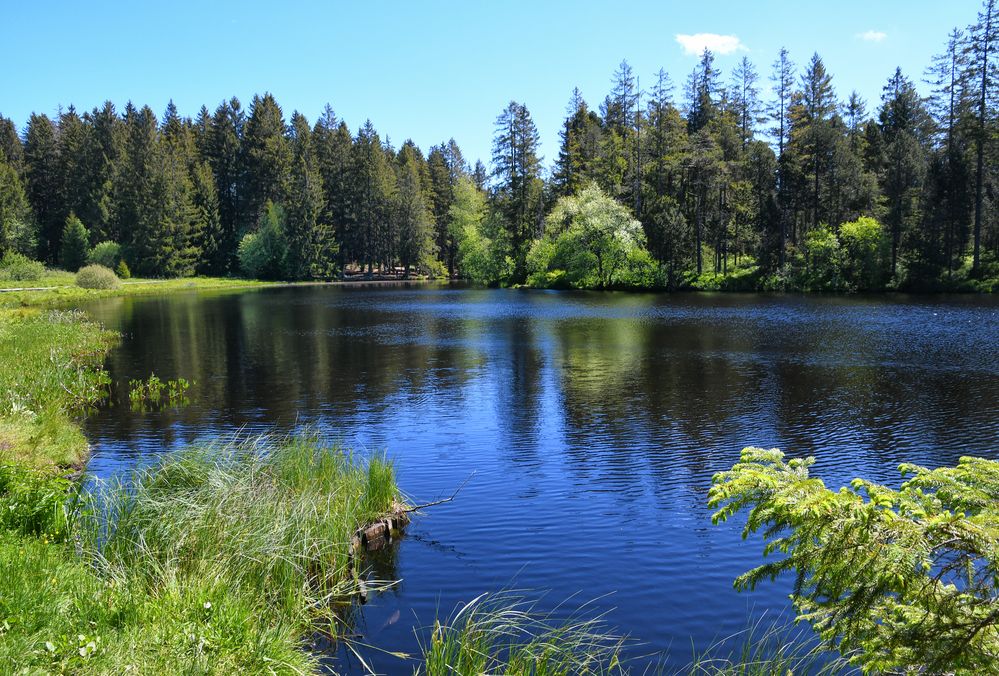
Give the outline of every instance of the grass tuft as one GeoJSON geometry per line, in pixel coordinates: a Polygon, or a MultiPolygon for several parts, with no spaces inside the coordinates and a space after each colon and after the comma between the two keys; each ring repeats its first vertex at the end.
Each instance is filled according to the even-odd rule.
{"type": "Polygon", "coordinates": [[[620,654],[624,639],[607,630],[601,617],[583,617],[578,614],[565,618],[537,612],[534,603],[514,594],[505,592],[494,595],[483,595],[462,607],[447,621],[435,623],[428,643],[424,648],[424,665],[415,673],[430,676],[497,673],[510,675],[557,676],[626,673],[621,663],[620,654]]]}

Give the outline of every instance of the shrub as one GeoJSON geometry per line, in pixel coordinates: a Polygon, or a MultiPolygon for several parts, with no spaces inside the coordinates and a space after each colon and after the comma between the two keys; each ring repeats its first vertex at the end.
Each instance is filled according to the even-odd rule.
{"type": "Polygon", "coordinates": [[[44,264],[30,259],[22,254],[12,251],[8,251],[0,261],[0,280],[21,281],[35,281],[41,278],[45,271],[44,264]]]}
{"type": "Polygon", "coordinates": [[[131,273],[129,268],[125,260],[120,260],[115,270],[117,276],[121,279],[131,279],[131,273]]]}
{"type": "Polygon", "coordinates": [[[101,265],[110,269],[115,269],[121,260],[121,249],[120,245],[112,241],[103,241],[96,245],[90,252],[88,258],[88,263],[101,265]]]}
{"type": "Polygon", "coordinates": [[[92,264],[80,269],[76,276],[76,285],[82,288],[95,289],[114,289],[118,287],[120,283],[118,278],[113,271],[101,265],[92,264]]]}
{"type": "Polygon", "coordinates": [[[241,271],[246,275],[252,278],[276,280],[287,277],[288,246],[285,234],[285,213],[281,206],[268,202],[258,224],[258,230],[243,237],[239,244],[237,253],[241,271]]]}
{"type": "Polygon", "coordinates": [[[861,217],[856,220],[842,224],[840,228],[840,237],[843,253],[843,275],[853,289],[864,290],[877,289],[882,287],[886,278],[889,240],[881,224],[873,218],[861,217]]]}
{"type": "Polygon", "coordinates": [[[71,272],[76,272],[86,261],[89,251],[88,234],[85,226],[72,212],[67,219],[63,233],[60,254],[60,262],[65,269],[71,272]]]}

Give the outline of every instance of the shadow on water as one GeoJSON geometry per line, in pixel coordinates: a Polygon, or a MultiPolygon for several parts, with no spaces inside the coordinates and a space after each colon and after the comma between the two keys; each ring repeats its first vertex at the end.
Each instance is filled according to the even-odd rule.
{"type": "MultiPolygon", "coordinates": [[[[946,465],[967,454],[995,457],[999,439],[999,301],[988,297],[949,298],[598,294],[420,287],[406,288],[285,288],[222,296],[179,296],[101,301],[89,313],[127,336],[107,364],[116,383],[150,375],[196,381],[187,407],[135,413],[122,406],[103,410],[85,422],[96,451],[90,470],[107,475],[194,439],[234,430],[259,431],[316,425],[362,453],[385,451],[395,460],[403,490],[421,503],[447,494],[474,473],[459,499],[416,521],[385,571],[402,584],[370,601],[361,612],[365,637],[388,650],[418,651],[413,630],[486,591],[515,586],[546,591],[551,603],[581,592],[591,599],[611,592],[609,621],[643,642],[642,654],[672,646],[667,665],[678,666],[719,636],[744,629],[750,610],[786,614],[787,583],[736,595],[732,578],[759,562],[760,543],[741,541],[738,523],[712,528],[704,500],[713,473],[729,467],[744,445],[778,446],[795,455],[816,454],[816,472],[832,486],[861,475],[896,484],[899,461],[946,465]]],[[[410,666],[373,651],[369,658],[377,671],[408,673],[410,666]]]]}

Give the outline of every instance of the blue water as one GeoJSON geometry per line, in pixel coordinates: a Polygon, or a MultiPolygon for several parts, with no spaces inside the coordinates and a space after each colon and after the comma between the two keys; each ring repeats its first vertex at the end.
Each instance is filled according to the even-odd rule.
{"type": "MultiPolygon", "coordinates": [[[[401,486],[413,502],[430,502],[468,481],[456,499],[417,519],[396,549],[374,562],[374,574],[401,580],[394,590],[375,597],[363,608],[359,640],[389,650],[415,652],[433,619],[484,592],[516,587],[540,598],[539,608],[591,606],[633,641],[629,656],[679,670],[698,651],[762,618],[766,623],[790,619],[787,580],[745,594],[733,591],[732,579],[761,561],[760,540],[742,541],[739,522],[712,527],[705,497],[713,473],[731,467],[743,446],[756,445],[819,458],[813,471],[834,487],[860,475],[897,485],[900,461],[949,465],[962,455],[996,456],[999,443],[999,301],[989,297],[848,297],[740,295],[646,295],[464,289],[426,286],[278,288],[235,294],[110,299],[90,306],[89,313],[126,336],[107,364],[116,383],[150,375],[195,380],[189,407],[145,414],[114,405],[87,419],[85,429],[96,450],[89,468],[98,476],[117,472],[192,440],[228,433],[285,430],[311,425],[365,453],[385,452],[395,461],[401,486]]],[[[379,673],[410,673],[413,665],[369,647],[363,654],[379,673]]],[[[358,664],[340,653],[335,668],[356,672],[358,664]]]]}

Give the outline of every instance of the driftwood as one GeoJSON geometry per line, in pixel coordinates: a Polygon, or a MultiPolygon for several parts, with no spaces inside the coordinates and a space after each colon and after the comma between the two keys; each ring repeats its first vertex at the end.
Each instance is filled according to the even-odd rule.
{"type": "Polygon", "coordinates": [[[410,522],[410,514],[432,507],[451,502],[474,475],[467,477],[449,497],[414,506],[409,506],[399,503],[394,503],[392,512],[386,516],[358,529],[350,541],[350,553],[352,558],[355,553],[366,551],[376,551],[392,543],[396,539],[403,534],[405,528],[410,522]]]}

